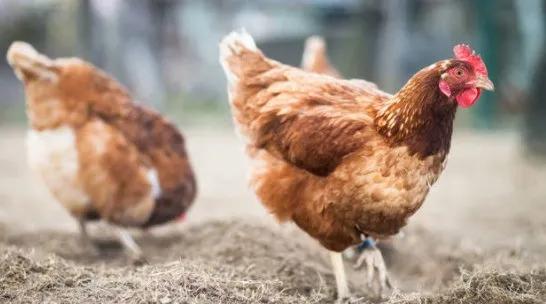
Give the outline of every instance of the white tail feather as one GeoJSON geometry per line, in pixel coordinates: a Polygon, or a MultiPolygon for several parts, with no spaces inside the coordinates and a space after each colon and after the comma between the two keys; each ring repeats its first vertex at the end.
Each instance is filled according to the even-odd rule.
{"type": "Polygon", "coordinates": [[[251,35],[247,33],[243,28],[239,31],[234,31],[229,34],[221,41],[219,46],[220,52],[219,61],[223,68],[225,73],[228,80],[228,84],[231,86],[238,81],[238,77],[231,70],[227,62],[229,57],[239,54],[243,49],[258,51],[258,49],[251,35]]]}
{"type": "Polygon", "coordinates": [[[53,65],[53,61],[44,55],[39,53],[29,44],[25,42],[17,41],[11,44],[6,55],[8,63],[11,65],[14,70],[16,75],[20,80],[24,81],[24,72],[30,73],[37,77],[52,80],[56,78],[56,74],[51,69],[53,65]]]}

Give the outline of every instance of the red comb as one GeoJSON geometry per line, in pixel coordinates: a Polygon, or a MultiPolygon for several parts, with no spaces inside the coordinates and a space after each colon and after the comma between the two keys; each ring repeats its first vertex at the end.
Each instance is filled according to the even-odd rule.
{"type": "Polygon", "coordinates": [[[484,76],[488,75],[487,69],[483,61],[480,56],[476,54],[474,50],[469,46],[465,44],[457,44],[453,49],[454,54],[456,59],[463,60],[469,62],[474,68],[477,73],[484,76]]]}

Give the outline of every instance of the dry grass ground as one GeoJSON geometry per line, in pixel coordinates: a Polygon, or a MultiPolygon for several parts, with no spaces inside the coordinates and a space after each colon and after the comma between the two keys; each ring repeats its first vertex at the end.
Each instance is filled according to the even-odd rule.
{"type": "MultiPolygon", "coordinates": [[[[30,303],[328,303],[334,300],[334,282],[327,256],[317,244],[291,225],[277,225],[265,212],[246,186],[247,165],[240,145],[230,129],[224,130],[191,129],[186,131],[200,186],[200,195],[186,221],[146,232],[133,232],[148,258],[148,265],[132,266],[107,229],[99,225],[92,229],[93,237],[102,244],[99,251],[82,243],[78,236],[75,223],[51,197],[44,187],[28,170],[24,156],[24,131],[20,129],[2,129],[0,135],[0,302],[30,303]]],[[[351,269],[351,260],[347,262],[351,287],[355,294],[354,303],[546,303],[546,186],[546,167],[541,164],[527,164],[519,155],[519,143],[514,134],[457,134],[447,169],[423,207],[411,221],[403,237],[395,237],[383,250],[396,287],[393,294],[381,299],[369,296],[363,271],[351,269]]]]}

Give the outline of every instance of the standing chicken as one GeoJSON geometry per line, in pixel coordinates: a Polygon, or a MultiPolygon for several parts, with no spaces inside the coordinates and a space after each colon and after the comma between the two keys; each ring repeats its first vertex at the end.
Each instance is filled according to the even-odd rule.
{"type": "Polygon", "coordinates": [[[232,112],[236,124],[247,140],[247,150],[254,163],[251,182],[258,196],[267,209],[281,221],[291,220],[330,251],[339,298],[349,297],[349,292],[340,251],[364,241],[369,246],[362,253],[366,263],[376,268],[378,280],[383,288],[387,285],[388,279],[382,256],[372,239],[386,237],[397,233],[422,204],[432,184],[436,181],[444,167],[450,144],[454,118],[457,107],[470,107],[478,100],[482,89],[494,90],[483,61],[466,45],[458,45],[454,48],[455,58],[437,62],[417,72],[397,94],[391,95],[358,81],[337,79],[332,77],[302,71],[267,58],[256,46],[250,34],[233,32],[220,43],[220,60],[228,79],[228,87],[232,112]]]}
{"type": "Polygon", "coordinates": [[[143,257],[141,251],[124,227],[146,227],[170,221],[184,214],[190,206],[196,194],[196,184],[186,151],[183,137],[174,126],[157,113],[135,104],[125,88],[107,75],[90,64],[76,58],[67,58],[52,60],[38,53],[28,43],[14,42],[8,50],[7,57],[17,76],[25,85],[27,104],[27,113],[30,123],[27,141],[28,159],[32,168],[36,170],[56,199],[79,221],[82,234],[87,239],[86,225],[87,220],[102,219],[117,226],[120,240],[126,249],[137,258],[143,257]]]}

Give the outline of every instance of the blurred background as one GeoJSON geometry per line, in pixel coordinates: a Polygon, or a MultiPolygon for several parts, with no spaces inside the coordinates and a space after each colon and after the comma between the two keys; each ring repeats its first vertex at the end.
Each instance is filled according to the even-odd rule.
{"type": "MultiPolygon", "coordinates": [[[[470,43],[483,57],[496,88],[494,93],[487,92],[472,109],[459,111],[450,165],[432,194],[430,206],[425,205],[423,218],[436,219],[446,226],[455,213],[445,214],[445,208],[460,208],[462,199],[473,207],[459,214],[480,219],[489,216],[496,219],[486,225],[493,227],[504,220],[501,214],[492,215],[472,208],[503,210],[512,218],[517,208],[525,219],[526,202],[546,203],[544,166],[538,166],[546,154],[546,0],[464,0],[458,1],[436,0],[182,0],[107,0],[0,0],[0,54],[5,54],[10,43],[16,40],[25,40],[50,57],[77,56],[89,61],[113,75],[131,90],[139,101],[159,110],[179,125],[185,134],[200,184],[200,197],[193,210],[193,219],[234,214],[265,214],[259,203],[247,203],[254,199],[245,182],[247,169],[241,143],[237,140],[232,129],[223,73],[218,62],[218,41],[233,29],[246,28],[268,56],[291,65],[300,65],[304,41],[308,36],[318,34],[326,38],[332,63],[348,78],[361,78],[375,82],[387,92],[396,92],[417,70],[438,60],[451,57],[453,45],[462,42],[470,43]]],[[[0,203],[9,207],[0,212],[0,221],[14,221],[32,205],[41,211],[29,225],[52,224],[74,228],[73,222],[45,216],[57,203],[43,201],[52,199],[39,181],[30,181],[24,156],[24,90],[3,58],[0,62],[0,172],[0,203]]],[[[456,217],[452,221],[454,229],[461,223],[456,217]]],[[[60,208],[53,212],[64,213],[60,208]]]]}
{"type": "MultiPolygon", "coordinates": [[[[451,56],[451,48],[456,43],[467,42],[480,52],[498,89],[494,94],[486,94],[473,111],[463,112],[465,126],[483,128],[529,128],[526,133],[531,141],[537,136],[545,137],[545,124],[530,122],[546,116],[546,107],[539,97],[544,95],[544,64],[545,0],[455,1],[429,0],[285,0],[238,1],[234,0],[203,1],[189,0],[142,0],[132,1],[110,0],[0,0],[0,53],[4,54],[13,40],[25,40],[50,56],[77,56],[88,60],[112,74],[133,91],[139,100],[163,111],[167,110],[182,123],[201,123],[205,114],[213,121],[226,121],[227,112],[224,76],[219,66],[217,45],[222,36],[234,29],[245,27],[269,56],[292,65],[300,64],[304,38],[314,34],[321,34],[327,39],[333,64],[347,77],[371,80],[388,92],[395,92],[415,71],[437,60],[451,56]],[[528,121],[521,124],[526,111],[528,121]]],[[[3,59],[0,65],[1,121],[22,121],[23,98],[22,89],[3,59]]]]}

